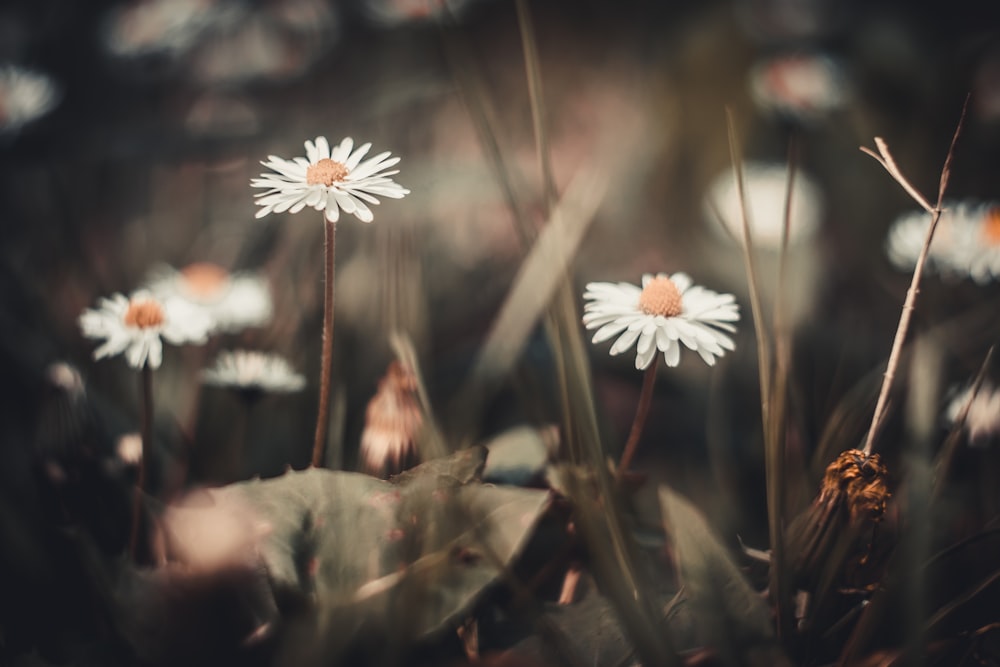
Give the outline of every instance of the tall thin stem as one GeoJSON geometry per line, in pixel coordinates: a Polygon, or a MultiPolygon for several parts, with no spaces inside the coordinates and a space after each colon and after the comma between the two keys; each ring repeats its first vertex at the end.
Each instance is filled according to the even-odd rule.
{"type": "Polygon", "coordinates": [[[951,166],[957,141],[962,131],[970,97],[966,97],[940,176],[937,203],[933,206],[912,186],[899,169],[884,140],[879,137],[875,138],[878,154],[862,146],[861,150],[875,158],[912,197],[931,214],[931,220],[920,252],[917,259],[906,295],[871,424],[862,451],[867,458],[872,454],[876,438],[884,422],[889,396],[919,290],[922,275],[932,241],[943,211],[943,202],[951,171],[951,166]]]}
{"type": "Polygon", "coordinates": [[[325,269],[324,292],[324,314],[322,340],[321,371],[318,412],[311,463],[312,467],[321,467],[324,457],[324,449],[328,432],[334,312],[335,244],[336,222],[324,218],[325,228],[325,269]]]}
{"type": "Polygon", "coordinates": [[[656,352],[651,363],[646,369],[636,412],[628,439],[625,446],[620,462],[617,468],[616,477],[618,481],[622,479],[634,456],[649,412],[660,354],[656,352]]]}
{"type": "Polygon", "coordinates": [[[139,385],[141,401],[140,412],[140,430],[142,449],[138,467],[137,478],[133,495],[132,518],[129,542],[129,553],[131,560],[135,559],[138,540],[142,502],[146,473],[147,459],[152,450],[153,395],[152,390],[152,370],[149,365],[145,364],[139,374],[139,385]]]}

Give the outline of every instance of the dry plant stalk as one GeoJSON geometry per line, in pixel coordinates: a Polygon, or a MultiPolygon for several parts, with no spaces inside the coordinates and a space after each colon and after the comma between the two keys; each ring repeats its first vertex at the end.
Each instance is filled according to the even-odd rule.
{"type": "Polygon", "coordinates": [[[956,144],[964,123],[969,100],[967,96],[940,175],[937,203],[932,206],[901,173],[883,138],[875,137],[878,154],[865,146],[860,149],[880,163],[914,200],[932,216],[923,245],[917,259],[902,310],[872,420],[863,449],[865,456],[872,455],[875,440],[884,422],[888,398],[900,360],[900,356],[916,300],[923,271],[936,228],[941,216],[944,196],[950,176],[952,161],[956,144]]]}

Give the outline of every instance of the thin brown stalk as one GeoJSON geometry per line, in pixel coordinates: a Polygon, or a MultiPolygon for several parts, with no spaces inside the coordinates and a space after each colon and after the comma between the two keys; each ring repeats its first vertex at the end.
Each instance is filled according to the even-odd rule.
{"type": "Polygon", "coordinates": [[[890,153],[887,144],[879,137],[874,138],[880,154],[863,147],[860,149],[875,158],[914,199],[931,214],[931,222],[929,226],[911,278],[911,282],[906,295],[871,424],[862,450],[865,456],[870,456],[873,450],[875,440],[884,422],[887,403],[914,308],[924,268],[936,228],[941,216],[943,200],[950,174],[952,160],[957,141],[963,127],[968,104],[967,97],[941,172],[937,203],[933,206],[910,184],[900,171],[890,153]]]}
{"type": "Polygon", "coordinates": [[[324,216],[325,241],[324,312],[322,339],[321,368],[318,413],[311,462],[312,467],[321,467],[324,460],[324,450],[328,432],[334,313],[335,247],[336,223],[328,220],[324,216]]]}
{"type": "Polygon", "coordinates": [[[660,354],[656,352],[651,363],[645,371],[641,392],[638,401],[637,409],[625,447],[616,472],[616,481],[620,483],[634,456],[649,413],[658,366],[660,354]]]}
{"type": "Polygon", "coordinates": [[[129,553],[131,560],[135,560],[137,548],[143,497],[147,466],[147,459],[152,451],[152,429],[153,411],[152,370],[147,362],[139,373],[139,387],[141,400],[140,419],[140,431],[142,448],[133,496],[132,517],[129,542],[129,553]]]}

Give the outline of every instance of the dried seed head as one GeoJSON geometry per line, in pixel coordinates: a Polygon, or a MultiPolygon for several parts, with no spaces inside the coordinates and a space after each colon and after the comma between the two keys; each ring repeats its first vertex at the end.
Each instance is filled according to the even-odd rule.
{"type": "Polygon", "coordinates": [[[866,458],[862,451],[855,449],[849,449],[839,455],[835,461],[828,466],[825,473],[819,500],[821,503],[841,494],[845,495],[852,522],[863,518],[877,523],[885,512],[887,501],[891,496],[887,482],[888,471],[877,453],[866,458]]]}
{"type": "Polygon", "coordinates": [[[639,309],[643,312],[650,315],[658,315],[666,317],[673,317],[679,315],[682,311],[682,299],[680,291],[670,278],[663,276],[658,276],[650,280],[643,289],[639,298],[639,309]]]}
{"type": "Polygon", "coordinates": [[[328,158],[324,158],[309,166],[306,172],[306,182],[310,185],[323,185],[330,188],[335,182],[343,181],[349,173],[349,169],[343,164],[328,158]]]}
{"type": "Polygon", "coordinates": [[[401,472],[404,463],[415,454],[416,439],[423,425],[423,415],[417,392],[417,382],[414,373],[398,361],[393,361],[389,366],[366,410],[366,424],[361,440],[360,455],[363,469],[372,474],[401,472]]]}

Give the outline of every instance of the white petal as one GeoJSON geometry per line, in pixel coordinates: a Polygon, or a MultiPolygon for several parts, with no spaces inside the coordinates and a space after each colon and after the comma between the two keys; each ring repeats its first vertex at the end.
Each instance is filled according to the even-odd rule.
{"type": "Polygon", "coordinates": [[[613,356],[617,355],[625,351],[631,347],[639,336],[640,331],[628,329],[615,341],[610,350],[610,354],[613,356]]]}
{"type": "Polygon", "coordinates": [[[635,366],[637,370],[644,370],[649,366],[657,351],[655,346],[650,345],[645,353],[641,352],[637,352],[635,366]]]}
{"type": "Polygon", "coordinates": [[[670,346],[664,351],[664,359],[667,366],[672,368],[678,365],[680,357],[680,347],[676,342],[672,342],[670,346]]]}

